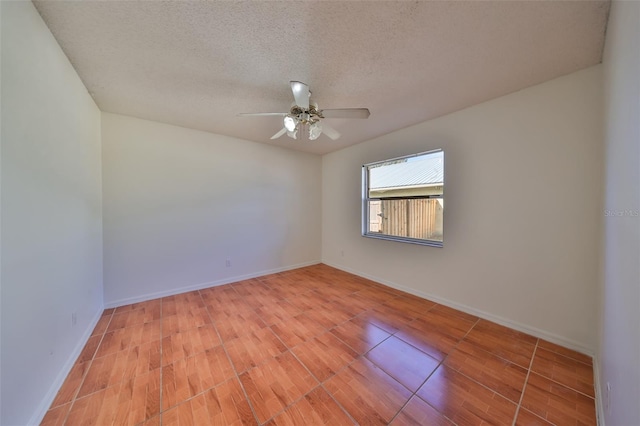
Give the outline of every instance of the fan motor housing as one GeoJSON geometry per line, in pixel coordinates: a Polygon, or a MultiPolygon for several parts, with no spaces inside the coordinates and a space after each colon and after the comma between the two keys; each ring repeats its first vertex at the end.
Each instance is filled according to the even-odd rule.
{"type": "Polygon", "coordinates": [[[319,121],[323,118],[321,111],[318,111],[316,103],[310,103],[309,109],[303,109],[297,105],[293,105],[289,113],[296,118],[300,123],[305,124],[312,124],[319,121]]]}

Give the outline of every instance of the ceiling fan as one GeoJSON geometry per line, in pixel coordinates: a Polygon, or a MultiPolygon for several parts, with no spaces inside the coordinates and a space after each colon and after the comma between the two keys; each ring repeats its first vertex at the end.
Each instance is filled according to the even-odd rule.
{"type": "Polygon", "coordinates": [[[296,140],[299,129],[306,134],[310,140],[315,140],[323,133],[334,141],[340,137],[340,133],[325,123],[320,121],[327,118],[367,119],[371,112],[366,108],[328,109],[320,110],[317,104],[310,99],[311,93],[307,84],[297,81],[291,81],[290,84],[295,101],[289,112],[275,113],[240,113],[239,116],[279,116],[283,117],[283,128],[271,137],[271,139],[277,139],[285,134],[296,140]]]}

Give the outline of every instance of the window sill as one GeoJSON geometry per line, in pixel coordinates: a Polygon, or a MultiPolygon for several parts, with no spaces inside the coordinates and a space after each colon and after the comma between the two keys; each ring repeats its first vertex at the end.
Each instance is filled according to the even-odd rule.
{"type": "Polygon", "coordinates": [[[365,233],[361,236],[369,238],[385,240],[400,242],[426,246],[443,248],[443,242],[434,240],[425,240],[405,237],[401,237],[383,234],[365,233]]]}

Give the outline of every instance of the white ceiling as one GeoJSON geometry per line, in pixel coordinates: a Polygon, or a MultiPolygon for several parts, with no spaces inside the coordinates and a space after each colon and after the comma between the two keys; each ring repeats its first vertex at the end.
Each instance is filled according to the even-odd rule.
{"type": "Polygon", "coordinates": [[[36,1],[36,6],[102,111],[117,113],[320,154],[330,152],[599,63],[601,60],[609,1],[537,1],[375,1],[306,1],[284,2],[258,1],[36,1]],[[368,107],[372,113],[368,120],[327,119],[343,136],[335,142],[323,135],[315,141],[291,139],[285,136],[275,141],[268,139],[282,127],[281,117],[237,117],[240,112],[287,112],[293,101],[288,81],[297,80],[308,83],[320,108],[368,107]]]}

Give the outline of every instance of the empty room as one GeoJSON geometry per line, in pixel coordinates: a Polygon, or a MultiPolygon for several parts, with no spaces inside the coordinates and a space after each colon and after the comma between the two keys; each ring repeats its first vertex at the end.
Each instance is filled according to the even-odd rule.
{"type": "Polygon", "coordinates": [[[619,0],[449,1],[105,1],[1,0],[0,5],[0,424],[5,425],[579,425],[640,426],[640,2],[619,0]]]}

